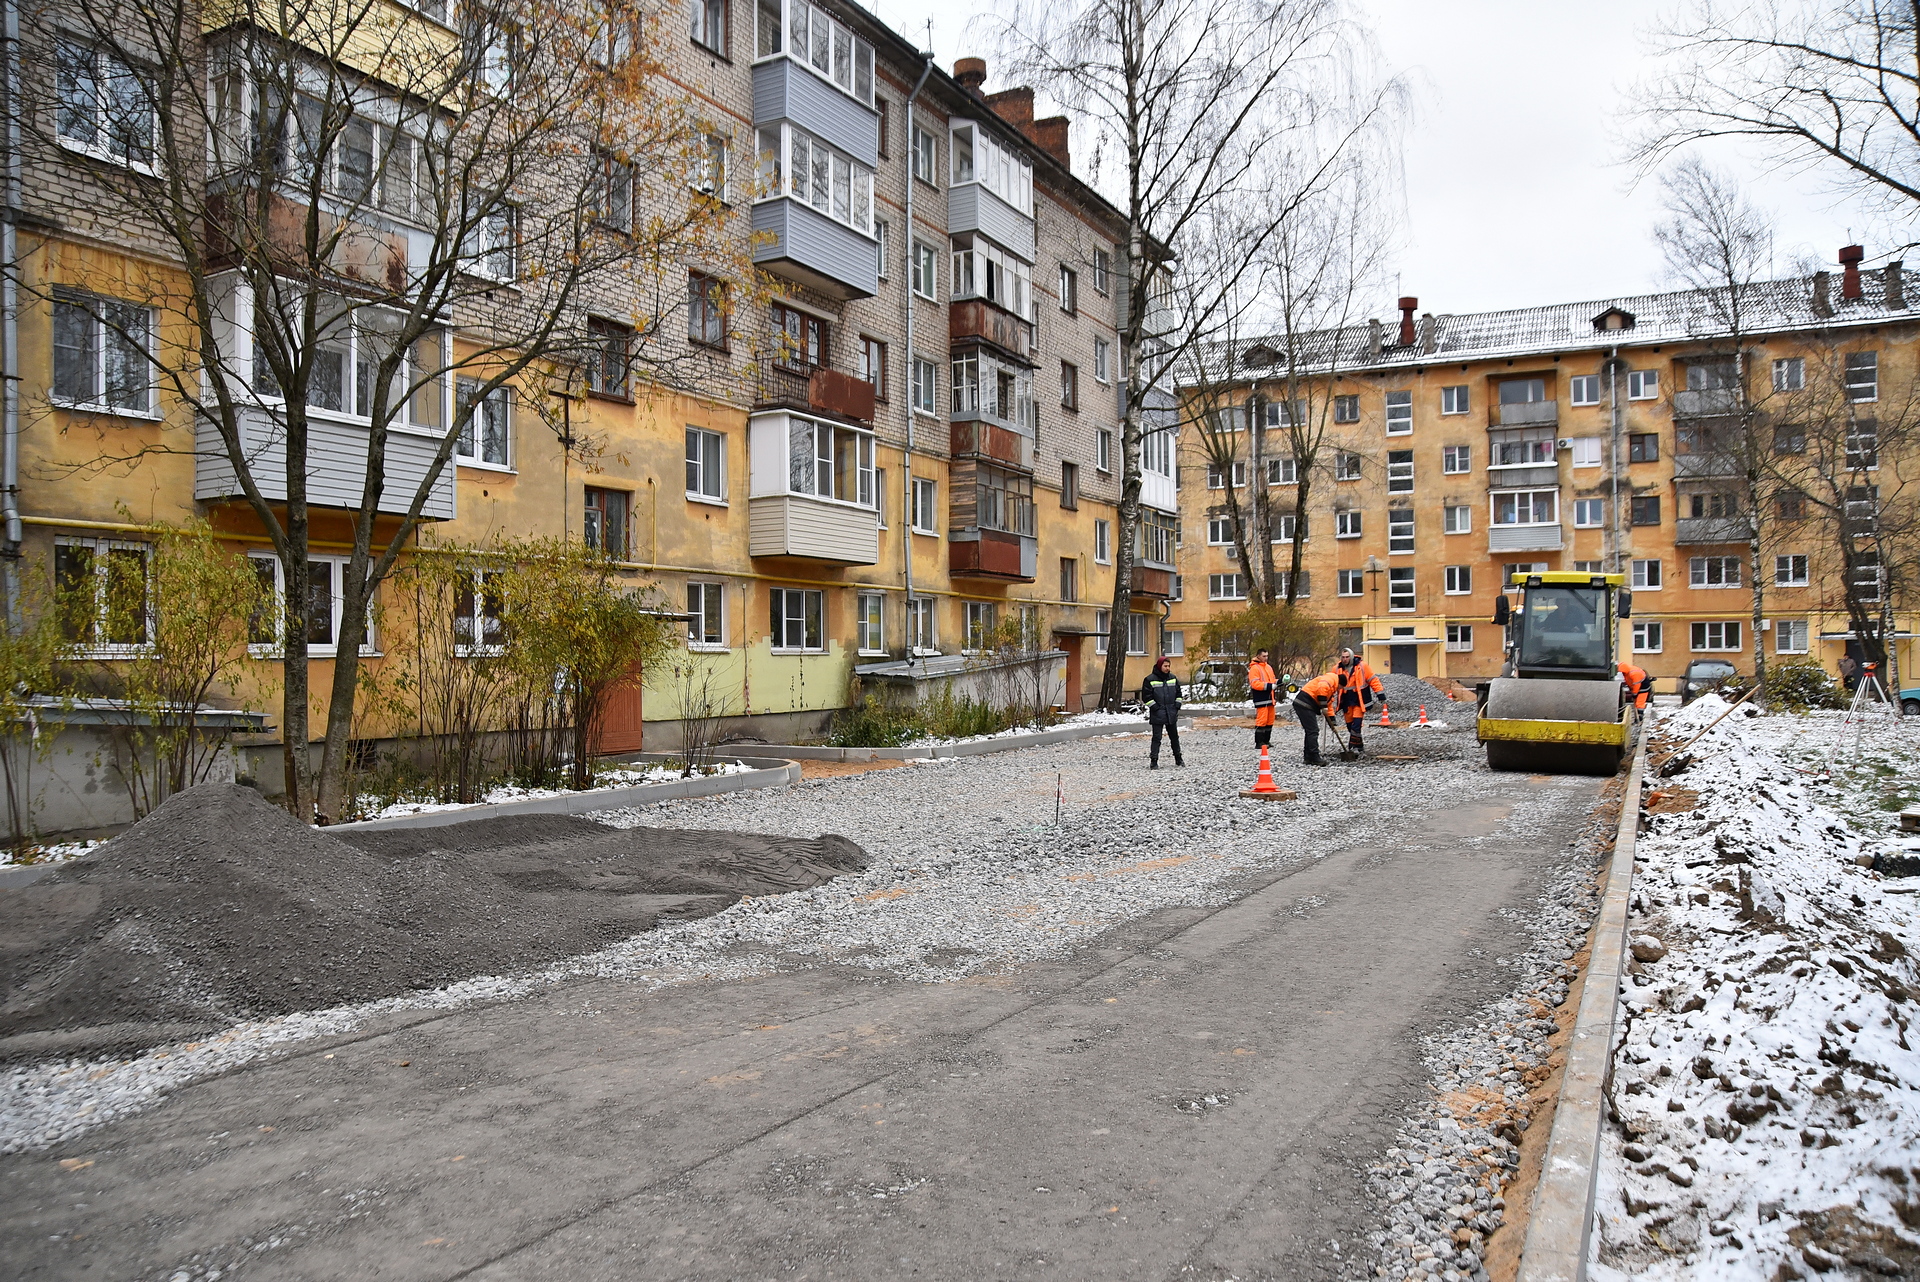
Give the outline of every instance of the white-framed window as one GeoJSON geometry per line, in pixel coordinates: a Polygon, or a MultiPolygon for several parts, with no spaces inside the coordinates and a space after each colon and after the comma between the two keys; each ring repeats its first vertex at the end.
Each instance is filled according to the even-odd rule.
{"type": "Polygon", "coordinates": [[[64,639],[93,656],[130,655],[145,652],[152,644],[151,577],[151,545],[104,537],[62,536],[54,540],[54,582],[64,639]]]}
{"type": "Polygon", "coordinates": [[[1111,272],[1112,256],[1110,250],[1097,248],[1092,251],[1092,264],[1093,286],[1097,293],[1106,296],[1111,292],[1111,272]]]}
{"type": "Polygon", "coordinates": [[[1463,534],[1472,533],[1471,505],[1446,505],[1443,509],[1443,532],[1447,534],[1463,534]]]}
{"type": "Polygon", "coordinates": [[[796,414],[788,416],[788,492],[847,503],[870,509],[876,508],[875,439],[872,433],[847,426],[804,418],[796,414]]]}
{"type": "Polygon", "coordinates": [[[1388,569],[1388,592],[1389,610],[1395,612],[1412,612],[1416,607],[1415,570],[1411,567],[1396,567],[1388,569]]]}
{"type": "MultiPolygon", "coordinates": [[[[693,41],[713,52],[725,56],[727,49],[727,28],[728,6],[727,0],[691,0],[690,36],[693,41]]],[[[810,12],[824,18],[818,10],[795,4],[796,12],[810,12]]]]}
{"type": "Polygon", "coordinates": [[[1448,623],[1446,627],[1446,636],[1445,647],[1448,652],[1469,652],[1473,650],[1473,625],[1448,623]]]}
{"type": "Polygon", "coordinates": [[[937,482],[931,478],[915,477],[912,481],[912,500],[911,527],[915,533],[934,535],[938,533],[936,508],[937,482]]]}
{"type": "Polygon", "coordinates": [[[917,123],[912,127],[911,150],[911,165],[914,178],[937,187],[937,141],[934,134],[922,128],[917,123]]]}
{"type": "Polygon", "coordinates": [[[1808,620],[1779,619],[1772,621],[1776,654],[1806,654],[1809,650],[1810,631],[1808,620]]]}
{"type": "MultiPolygon", "coordinates": [[[[456,657],[474,658],[499,656],[505,653],[505,639],[500,594],[490,585],[495,572],[475,569],[463,579],[455,603],[454,629],[456,657]]],[[[269,576],[263,572],[260,576],[263,584],[269,576]]]]}
{"type": "Polygon", "coordinates": [[[1096,433],[1096,467],[1099,472],[1110,473],[1113,467],[1113,455],[1114,433],[1109,429],[1099,429],[1096,433]]]}
{"type": "Polygon", "coordinates": [[[1246,597],[1244,576],[1238,573],[1209,574],[1209,600],[1242,600],[1246,597]]]}
{"type": "Polygon", "coordinates": [[[1848,423],[1844,437],[1845,465],[1849,471],[1878,469],[1878,426],[1875,421],[1848,423]]]}
{"type": "Polygon", "coordinates": [[[1112,556],[1111,521],[1104,519],[1096,519],[1094,523],[1094,559],[1097,564],[1110,564],[1112,556]]]}
{"type": "Polygon", "coordinates": [[[1471,471],[1471,446],[1463,445],[1443,446],[1443,474],[1464,474],[1471,471]]]}
{"type": "Polygon", "coordinates": [[[154,327],[153,310],[142,305],[60,289],[53,300],[54,403],[68,408],[149,418],[154,416],[154,373],[152,361],[154,327]]]}
{"type": "Polygon", "coordinates": [[[1409,450],[1389,451],[1387,458],[1387,490],[1388,494],[1403,493],[1411,493],[1414,488],[1414,475],[1413,452],[1409,450]]]}
{"type": "Polygon", "coordinates": [[[688,582],[687,587],[688,649],[707,650],[725,650],[725,585],[717,582],[688,582]]]}
{"type": "Polygon", "coordinates": [[[995,602],[967,601],[963,603],[963,625],[962,644],[963,652],[978,652],[988,648],[998,627],[998,611],[995,602]]]}
{"type": "Polygon", "coordinates": [[[1605,572],[1603,560],[1574,560],[1571,564],[1571,570],[1576,573],[1601,574],[1605,572]]]}
{"type": "Polygon", "coordinates": [[[1415,533],[1414,512],[1412,508],[1389,508],[1387,516],[1388,549],[1390,554],[1407,554],[1415,551],[1415,533]]]}
{"type": "Polygon", "coordinates": [[[1229,515],[1221,513],[1208,515],[1207,524],[1209,546],[1228,546],[1233,543],[1232,532],[1232,522],[1229,515]]]}
{"type": "Polygon", "coordinates": [[[1467,595],[1472,593],[1472,565],[1449,565],[1444,567],[1444,592],[1448,595],[1467,595]]]}
{"type": "Polygon", "coordinates": [[[1601,397],[1601,378],[1597,375],[1573,376],[1569,381],[1570,404],[1577,407],[1599,405],[1601,397]]]}
{"type": "Polygon", "coordinates": [[[1513,562],[1504,564],[1502,584],[1506,585],[1525,580],[1528,576],[1547,573],[1550,567],[1544,562],[1513,562]]]}
{"type": "Polygon", "coordinates": [[[1077,271],[1063,262],[1059,267],[1058,304],[1061,311],[1069,315],[1077,314],[1077,271]]]}
{"type": "Polygon", "coordinates": [[[1333,421],[1338,424],[1358,423],[1360,416],[1358,394],[1341,394],[1333,397],[1333,421]]]}
{"type": "Polygon", "coordinates": [[[907,605],[909,644],[915,654],[920,655],[938,654],[935,598],[922,596],[909,598],[907,605]]]}
{"type": "Polygon", "coordinates": [[[64,35],[56,37],[54,53],[56,137],[61,145],[107,161],[150,172],[154,162],[157,117],[147,72],[126,63],[111,51],[64,35]]]}
{"type": "Polygon", "coordinates": [[[1164,652],[1170,657],[1184,657],[1185,653],[1184,638],[1184,630],[1170,630],[1163,633],[1164,652]]]}
{"type": "Polygon", "coordinates": [[[1358,509],[1340,509],[1335,511],[1335,524],[1336,538],[1354,538],[1361,537],[1363,533],[1363,512],[1358,509]]]}
{"type": "Polygon", "coordinates": [[[1605,499],[1576,499],[1573,505],[1574,513],[1574,524],[1576,528],[1599,528],[1605,524],[1605,499]]]}
{"type": "Polygon", "coordinates": [[[1735,588],[1741,585],[1742,558],[1735,556],[1701,556],[1690,558],[1690,586],[1696,588],[1735,588]]]}
{"type": "Polygon", "coordinates": [[[1868,351],[1845,354],[1843,383],[1846,399],[1852,402],[1872,402],[1877,400],[1878,381],[1877,352],[1868,351]]]}
{"type": "MultiPolygon", "coordinates": [[[[871,45],[818,7],[801,0],[759,0],[755,25],[755,59],[783,56],[812,70],[821,78],[868,107],[874,107],[874,53],[871,45]]],[[[694,0],[697,40],[699,9],[702,4],[723,4],[725,0],[694,0]]],[[[710,46],[724,54],[724,43],[710,46]]]]}
{"type": "Polygon", "coordinates": [[[1635,559],[1630,562],[1630,583],[1634,590],[1660,590],[1663,584],[1662,575],[1662,562],[1658,559],[1635,559]]]}
{"type": "Polygon", "coordinates": [[[1111,344],[1105,339],[1096,337],[1093,342],[1094,358],[1094,376],[1096,381],[1104,384],[1111,381],[1111,344]]]}
{"type": "Polygon", "coordinates": [[[1364,595],[1364,571],[1357,569],[1341,569],[1336,572],[1336,581],[1337,595],[1344,597],[1358,597],[1364,595]]]}
{"type": "Polygon", "coordinates": [[[822,590],[774,588],[770,590],[769,627],[773,652],[818,652],[824,650],[824,594],[822,590]]]}
{"type": "Polygon", "coordinates": [[[876,592],[863,592],[856,595],[856,641],[858,652],[867,655],[877,655],[886,653],[884,634],[885,596],[876,592]]]}
{"type": "Polygon", "coordinates": [[[890,279],[891,255],[891,225],[888,219],[876,217],[874,221],[874,235],[876,240],[877,276],[880,280],[890,279]]]}
{"type": "Polygon", "coordinates": [[[912,388],[913,408],[916,413],[932,415],[937,413],[937,364],[932,360],[916,355],[913,359],[913,383],[912,388]]]}
{"type": "Polygon", "coordinates": [[[1278,514],[1275,520],[1272,543],[1293,543],[1297,533],[1303,538],[1308,537],[1307,522],[1301,519],[1296,512],[1291,511],[1278,514]]]}
{"type": "Polygon", "coordinates": [[[1648,400],[1657,399],[1659,392],[1659,375],[1657,370],[1629,370],[1627,378],[1629,400],[1648,400]]]}
{"type": "Polygon", "coordinates": [[[1149,616],[1140,612],[1129,612],[1127,620],[1127,655],[1146,655],[1149,616]]]}
{"type": "Polygon", "coordinates": [[[1697,652],[1724,651],[1736,651],[1741,649],[1742,624],[1738,621],[1712,621],[1708,622],[1695,622],[1690,625],[1690,649],[1697,652]]]}
{"type": "Polygon", "coordinates": [[[1470,390],[1468,385],[1446,386],[1441,389],[1442,415],[1468,414],[1470,407],[1470,390]]]}
{"type": "Polygon", "coordinates": [[[727,499],[725,475],[725,434],[689,425],[685,430],[686,496],[697,501],[725,504],[727,499]]]}
{"type": "Polygon", "coordinates": [[[1297,460],[1290,456],[1279,458],[1270,458],[1265,460],[1266,482],[1269,486],[1296,484],[1298,479],[1297,460]]]}
{"type": "Polygon", "coordinates": [[[1401,435],[1410,433],[1413,429],[1412,391],[1388,391],[1385,396],[1386,435],[1401,435]]]}
{"type": "Polygon", "coordinates": [[[950,128],[950,183],[955,187],[976,181],[1023,215],[1032,217],[1032,166],[1023,156],[1005,146],[992,134],[970,122],[954,122],[950,128]]]}
{"type": "Polygon", "coordinates": [[[1861,552],[1856,554],[1856,562],[1847,580],[1847,594],[1853,601],[1864,603],[1875,603],[1880,600],[1884,584],[1884,580],[1877,554],[1872,552],[1861,552]]]}
{"type": "Polygon", "coordinates": [[[1631,649],[1635,653],[1660,653],[1663,648],[1663,624],[1658,621],[1645,621],[1637,620],[1632,623],[1631,649]]]}
{"type": "MultiPolygon", "coordinates": [[[[1217,464],[1209,463],[1207,467],[1207,488],[1211,490],[1221,490],[1226,488],[1229,472],[1217,464]]],[[[1231,463],[1230,473],[1232,484],[1235,488],[1242,488],[1247,484],[1246,464],[1245,460],[1236,460],[1231,463]]]]}
{"type": "Polygon", "coordinates": [[[1106,655],[1108,648],[1108,635],[1110,627],[1111,611],[1104,609],[1095,610],[1095,622],[1094,626],[1095,634],[1095,654],[1100,655],[1106,655]]]}
{"type": "MultiPolygon", "coordinates": [[[[344,576],[350,565],[347,557],[311,556],[308,563],[309,591],[308,649],[311,655],[323,657],[336,655],[342,617],[344,576]]],[[[286,583],[282,563],[271,554],[249,554],[249,561],[259,577],[263,588],[271,588],[271,609],[251,623],[249,635],[249,650],[260,658],[280,652],[283,642],[286,583]]],[[[365,657],[377,653],[371,602],[365,637],[359,652],[365,657]]]]}
{"type": "Polygon", "coordinates": [[[1557,524],[1558,491],[1554,489],[1496,492],[1492,497],[1492,523],[1497,526],[1512,525],[1557,524]]]}
{"type": "MultiPolygon", "coordinates": [[[[1293,593],[1296,599],[1311,596],[1311,579],[1309,570],[1303,569],[1300,573],[1297,590],[1293,593]]],[[[1293,583],[1291,570],[1277,571],[1277,590],[1283,600],[1291,588],[1293,583]]]]}
{"type": "MultiPolygon", "coordinates": [[[[380,309],[350,307],[344,299],[324,295],[318,302],[306,393],[308,409],[327,415],[370,421],[377,409],[379,364],[391,345],[390,335],[402,325],[402,317],[380,309]]],[[[446,330],[432,330],[418,337],[399,364],[386,391],[387,423],[394,429],[444,433],[451,412],[449,379],[450,339],[446,330]]],[[[268,401],[284,400],[260,339],[269,322],[256,316],[252,372],[254,392],[268,401]]],[[[278,328],[291,339],[303,333],[304,325],[297,318],[278,328]]]]}
{"type": "Polygon", "coordinates": [[[1335,481],[1352,481],[1361,479],[1362,465],[1361,457],[1357,452],[1343,451],[1336,451],[1334,463],[1335,481]]]}
{"type": "Polygon", "coordinates": [[[462,245],[463,270],[471,275],[498,282],[513,282],[517,277],[518,209],[511,204],[501,203],[476,219],[462,245]]]}
{"type": "Polygon", "coordinates": [[[464,466],[512,470],[512,399],[510,389],[498,386],[483,397],[478,397],[482,381],[460,377],[456,382],[456,407],[468,415],[462,425],[456,450],[457,461],[464,466]]]}
{"type": "Polygon", "coordinates": [[[869,237],[873,236],[874,170],[790,122],[760,126],[757,131],[758,171],[756,198],[761,201],[788,198],[804,203],[830,219],[869,237]]]}
{"type": "Polygon", "coordinates": [[[1804,388],[1804,358],[1797,357],[1775,359],[1772,364],[1772,380],[1773,390],[1777,392],[1797,391],[1804,388]]]}
{"type": "Polygon", "coordinates": [[[913,243],[912,278],[912,287],[915,293],[930,300],[937,299],[938,282],[937,273],[938,254],[934,247],[917,240],[913,243]]]}
{"type": "Polygon", "coordinates": [[[1778,587],[1804,587],[1809,585],[1809,565],[1808,556],[1804,554],[1782,554],[1775,557],[1774,585],[1778,587]]]}
{"type": "Polygon", "coordinates": [[[1554,464],[1556,444],[1552,428],[1524,428],[1495,431],[1489,435],[1489,468],[1521,466],[1533,467],[1554,464]]]}
{"type": "Polygon", "coordinates": [[[1602,440],[1598,437],[1582,437],[1573,439],[1571,443],[1571,466],[1578,468],[1602,466],[1602,440]]]}

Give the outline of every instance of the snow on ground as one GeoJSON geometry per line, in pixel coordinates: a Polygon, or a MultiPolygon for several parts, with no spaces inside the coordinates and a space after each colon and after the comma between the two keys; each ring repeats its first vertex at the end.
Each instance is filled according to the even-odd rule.
{"type": "MultiPolygon", "coordinates": [[[[1877,852],[1897,853],[1894,814],[1920,786],[1920,729],[1888,718],[1846,733],[1829,783],[1822,768],[1843,724],[1839,713],[1752,715],[1743,707],[1692,747],[1693,764],[1668,779],[1651,778],[1646,829],[1638,844],[1631,931],[1634,956],[1624,994],[1610,1095],[1617,1123],[1608,1128],[1597,1194],[1597,1279],[1772,1281],[1813,1276],[1916,1275],[1920,1268],[1920,1059],[1909,1033],[1920,983],[1911,951],[1920,947],[1920,881],[1886,877],[1860,864],[1877,852]]],[[[1710,695],[1655,724],[1675,744],[1705,727],[1729,705],[1710,695]]]]}
{"type": "Polygon", "coordinates": [[[22,864],[53,864],[62,863],[88,853],[101,844],[102,840],[79,841],[48,844],[35,849],[27,859],[16,859],[12,851],[0,848],[0,867],[22,864]]]}
{"type": "MultiPolygon", "coordinates": [[[[488,791],[477,803],[446,803],[411,801],[396,801],[376,806],[363,816],[364,820],[383,819],[420,814],[469,809],[518,801],[581,795],[572,789],[530,788],[515,785],[499,785],[488,791]]],[[[605,768],[596,771],[593,791],[624,788],[645,784],[671,782],[683,777],[682,767],[660,764],[641,767],[605,768]]],[[[706,775],[742,773],[755,768],[739,761],[720,761],[698,772],[706,775]]]]}

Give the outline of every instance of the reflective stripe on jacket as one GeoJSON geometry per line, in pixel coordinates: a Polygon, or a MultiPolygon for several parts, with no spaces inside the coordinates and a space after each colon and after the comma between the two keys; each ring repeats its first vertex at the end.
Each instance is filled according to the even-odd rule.
{"type": "Polygon", "coordinates": [[[1337,673],[1327,673],[1316,677],[1303,684],[1294,699],[1295,704],[1313,710],[1324,710],[1340,693],[1342,682],[1337,673]]]}
{"type": "Polygon", "coordinates": [[[1276,674],[1269,664],[1256,660],[1249,664],[1247,684],[1254,707],[1270,706],[1274,699],[1274,688],[1277,683],[1276,674]]]}

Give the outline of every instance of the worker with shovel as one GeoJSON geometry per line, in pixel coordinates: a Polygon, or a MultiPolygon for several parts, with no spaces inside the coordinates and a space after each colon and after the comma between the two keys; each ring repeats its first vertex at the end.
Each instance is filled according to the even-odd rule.
{"type": "Polygon", "coordinates": [[[1622,659],[1617,665],[1621,677],[1627,688],[1627,692],[1633,699],[1636,712],[1644,713],[1652,690],[1652,677],[1646,670],[1622,659]]]}
{"type": "Polygon", "coordinates": [[[1350,648],[1342,648],[1336,671],[1342,680],[1338,703],[1346,723],[1348,738],[1348,751],[1356,755],[1364,751],[1363,728],[1366,713],[1375,695],[1382,699],[1384,716],[1386,705],[1383,685],[1371,667],[1350,648]]]}
{"type": "Polygon", "coordinates": [[[1329,734],[1333,733],[1332,713],[1343,684],[1343,675],[1337,671],[1315,677],[1304,684],[1293,697],[1292,705],[1303,728],[1303,760],[1306,765],[1321,766],[1328,764],[1320,755],[1318,731],[1321,718],[1329,720],[1329,734]]]}

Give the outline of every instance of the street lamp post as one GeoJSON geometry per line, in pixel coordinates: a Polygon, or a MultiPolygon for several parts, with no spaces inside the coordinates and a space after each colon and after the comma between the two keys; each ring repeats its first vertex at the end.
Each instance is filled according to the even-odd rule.
{"type": "Polygon", "coordinates": [[[1387,566],[1374,555],[1368,554],[1363,566],[1364,572],[1369,576],[1370,590],[1370,618],[1378,615],[1378,577],[1387,566]]]}

